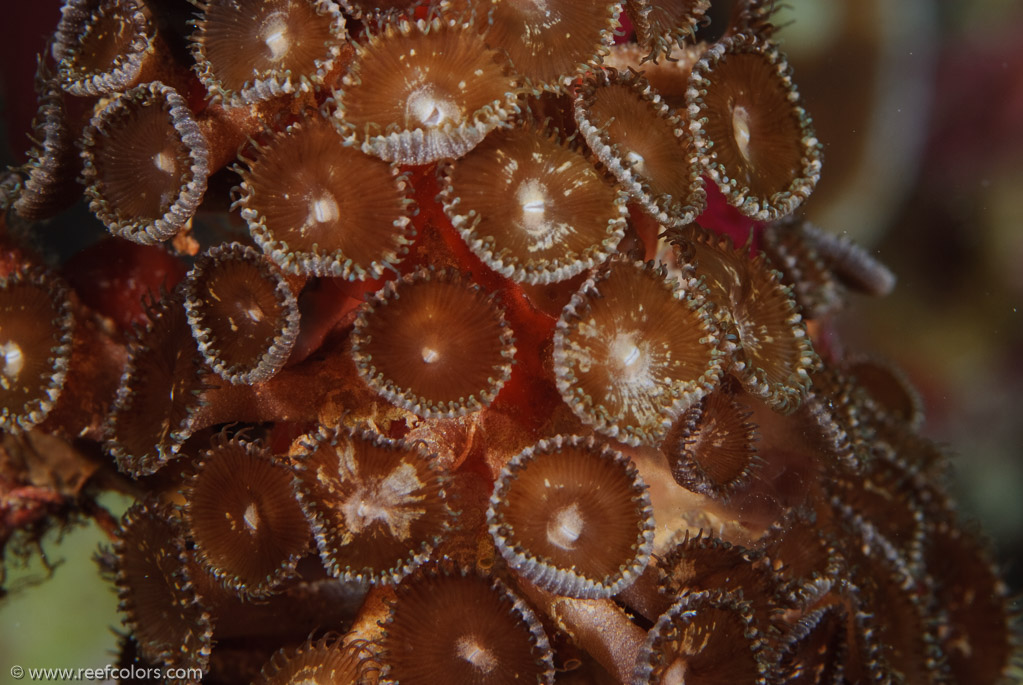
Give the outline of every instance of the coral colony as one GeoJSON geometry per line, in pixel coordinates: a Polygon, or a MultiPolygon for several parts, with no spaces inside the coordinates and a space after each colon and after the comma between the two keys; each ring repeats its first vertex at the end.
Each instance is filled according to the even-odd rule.
{"type": "Polygon", "coordinates": [[[984,543],[962,523],[942,484],[948,457],[919,433],[923,419],[919,398],[896,369],[838,346],[830,322],[849,296],[888,294],[894,277],[862,249],[798,218],[821,173],[821,148],[774,35],[770,1],[740,0],[725,25],[705,29],[710,0],[455,0],[438,4],[349,0],[208,0],[190,8],[166,0],[67,0],[37,76],[38,110],[29,161],[5,175],[0,292],[0,508],[7,551],[31,544],[47,527],[88,516],[105,525],[115,543],[97,557],[118,592],[124,623],[122,664],[200,668],[210,683],[889,683],[986,685],[1005,681],[1016,659],[1013,613],[984,543]],[[44,223],[83,196],[110,235],[58,264],[44,223]],[[94,501],[98,492],[114,489],[137,499],[119,523],[94,501]]]}

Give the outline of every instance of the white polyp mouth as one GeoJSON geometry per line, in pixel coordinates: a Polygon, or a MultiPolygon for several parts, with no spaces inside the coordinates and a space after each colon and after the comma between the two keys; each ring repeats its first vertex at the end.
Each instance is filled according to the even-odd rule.
{"type": "Polygon", "coordinates": [[[324,194],[312,199],[309,203],[308,219],[310,223],[329,223],[337,221],[340,214],[338,205],[334,197],[328,194],[324,194]]]}
{"type": "Polygon", "coordinates": [[[611,357],[617,364],[624,379],[629,380],[635,379],[642,375],[647,366],[647,359],[639,345],[635,342],[632,335],[619,335],[614,340],[611,346],[611,357]]]}
{"type": "Polygon", "coordinates": [[[269,59],[274,62],[280,61],[287,53],[291,46],[291,42],[288,36],[288,26],[285,15],[278,13],[273,13],[266,21],[260,35],[269,52],[269,59]]]}
{"type": "Polygon", "coordinates": [[[639,171],[642,171],[646,159],[641,155],[633,151],[629,151],[625,156],[625,161],[629,164],[630,168],[633,168],[639,171]]]}
{"type": "Polygon", "coordinates": [[[8,384],[8,380],[12,381],[17,379],[25,364],[25,357],[21,348],[15,341],[10,341],[0,346],[0,354],[3,360],[3,373],[1,379],[6,390],[8,384]]]}
{"type": "Polygon", "coordinates": [[[163,150],[153,156],[153,162],[157,169],[167,174],[172,175],[175,173],[175,159],[174,154],[166,150],[163,150]]]}
{"type": "Polygon", "coordinates": [[[459,109],[455,102],[441,93],[433,85],[423,85],[409,95],[406,106],[406,115],[408,119],[428,128],[437,128],[447,123],[457,121],[459,117],[459,109]]]}
{"type": "Polygon", "coordinates": [[[543,183],[536,179],[530,179],[520,184],[516,194],[516,198],[524,214],[528,216],[540,217],[545,213],[547,204],[547,190],[543,183]]]}
{"type": "Polygon", "coordinates": [[[746,161],[750,161],[751,132],[750,125],[750,115],[747,109],[741,106],[737,106],[733,109],[732,116],[732,121],[733,135],[739,152],[746,161]]]}
{"type": "MultiPolygon", "coordinates": [[[[425,484],[419,479],[415,466],[403,462],[381,481],[371,485],[360,485],[340,506],[347,530],[357,535],[371,526],[386,526],[386,532],[381,528],[380,533],[401,541],[407,541],[412,534],[412,526],[426,513],[421,504],[426,495],[420,493],[425,484]]],[[[342,473],[359,473],[354,460],[343,458],[342,473]]]]}
{"type": "Polygon", "coordinates": [[[585,522],[580,510],[578,503],[574,503],[557,511],[547,526],[547,538],[550,543],[564,550],[573,550],[583,530],[585,522]]]}
{"type": "Polygon", "coordinates": [[[622,360],[623,366],[628,367],[634,363],[639,360],[640,353],[639,348],[634,345],[628,349],[626,355],[622,360]]]}
{"type": "Polygon", "coordinates": [[[250,503],[246,508],[243,517],[243,519],[248,529],[253,532],[257,531],[260,525],[261,518],[255,503],[250,503]]]}
{"type": "Polygon", "coordinates": [[[516,200],[521,210],[521,224],[532,235],[542,242],[537,246],[545,249],[550,247],[550,242],[554,238],[550,234],[553,228],[553,221],[547,217],[547,210],[551,203],[546,186],[536,178],[523,181],[516,190],[516,200]]]}
{"type": "Polygon", "coordinates": [[[424,363],[428,364],[432,364],[438,361],[441,355],[436,349],[424,346],[421,351],[421,356],[424,363]]]}
{"type": "Polygon", "coordinates": [[[466,635],[459,638],[455,644],[455,649],[458,656],[481,672],[485,674],[493,670],[497,665],[498,661],[492,650],[489,649],[480,643],[479,639],[472,635],[466,635]]]}

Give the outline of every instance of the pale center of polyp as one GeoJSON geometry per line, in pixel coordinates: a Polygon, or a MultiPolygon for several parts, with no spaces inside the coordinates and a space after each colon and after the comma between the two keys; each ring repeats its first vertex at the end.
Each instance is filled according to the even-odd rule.
{"type": "Polygon", "coordinates": [[[549,228],[549,222],[545,219],[547,204],[547,187],[537,179],[530,179],[520,184],[516,192],[516,199],[522,211],[522,220],[525,228],[532,233],[543,232],[549,228]]]}
{"type": "Polygon", "coordinates": [[[424,363],[428,364],[432,364],[439,360],[441,355],[439,351],[429,346],[424,346],[421,350],[421,356],[424,363]]]}
{"type": "Polygon", "coordinates": [[[557,511],[548,523],[547,530],[547,538],[550,543],[564,550],[573,550],[584,528],[585,522],[579,508],[578,504],[573,502],[571,505],[564,507],[557,511]]]}
{"type": "Polygon", "coordinates": [[[255,503],[250,503],[246,508],[243,517],[245,523],[249,530],[253,532],[257,531],[260,525],[260,516],[255,503]]]}
{"type": "Polygon", "coordinates": [[[684,685],[687,668],[686,662],[681,658],[675,660],[663,674],[660,681],[663,685],[684,685]]]}
{"type": "Polygon", "coordinates": [[[471,635],[467,635],[459,638],[455,644],[455,649],[457,656],[470,664],[482,673],[488,673],[496,667],[498,662],[497,658],[491,650],[483,646],[475,636],[471,635]]]}
{"type": "Polygon", "coordinates": [[[409,120],[420,124],[428,128],[437,128],[446,123],[456,121],[459,117],[458,107],[452,99],[442,94],[432,85],[424,85],[411,92],[407,100],[406,109],[406,115],[409,120]]]}
{"type": "Polygon", "coordinates": [[[610,350],[610,357],[617,365],[622,378],[627,381],[635,381],[645,374],[648,364],[647,356],[636,343],[633,336],[628,334],[618,334],[612,342],[610,350]]]}
{"type": "Polygon", "coordinates": [[[157,169],[169,175],[173,175],[175,172],[175,157],[173,153],[167,150],[162,150],[153,156],[153,162],[157,169]]]}
{"type": "Polygon", "coordinates": [[[733,134],[738,150],[746,161],[750,161],[750,145],[751,141],[750,118],[749,112],[742,106],[737,106],[733,109],[732,116],[732,122],[733,134]]]}
{"type": "Polygon", "coordinates": [[[327,193],[325,193],[310,199],[308,207],[308,217],[307,221],[310,223],[329,223],[337,221],[339,217],[339,207],[333,196],[327,193]]]}
{"type": "Polygon", "coordinates": [[[427,513],[420,503],[427,497],[422,491],[424,484],[419,479],[415,466],[406,463],[395,469],[382,481],[360,485],[340,506],[348,531],[358,535],[369,526],[376,524],[386,526],[391,537],[405,542],[411,535],[411,526],[427,513]]]}
{"type": "Polygon", "coordinates": [[[256,323],[261,322],[264,318],[264,314],[262,310],[254,305],[246,309],[245,308],[245,313],[250,320],[256,323]]]}
{"type": "Polygon", "coordinates": [[[0,346],[0,352],[3,356],[3,378],[5,388],[8,380],[16,380],[24,366],[25,358],[21,348],[15,341],[10,341],[0,346]]]}
{"type": "Polygon", "coordinates": [[[269,52],[270,61],[276,62],[282,59],[287,53],[290,47],[290,40],[288,36],[288,26],[285,15],[278,13],[274,13],[266,20],[260,35],[269,52]]]}
{"type": "Polygon", "coordinates": [[[645,158],[641,155],[633,151],[629,151],[625,156],[625,159],[629,166],[642,174],[644,170],[645,158]]]}

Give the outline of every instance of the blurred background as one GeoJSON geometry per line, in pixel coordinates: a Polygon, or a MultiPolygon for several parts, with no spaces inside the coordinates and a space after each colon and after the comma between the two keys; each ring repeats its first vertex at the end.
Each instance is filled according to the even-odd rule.
{"type": "MultiPolygon", "coordinates": [[[[900,365],[921,392],[927,411],[926,433],[956,454],[952,485],[966,519],[977,520],[991,538],[1014,594],[1023,589],[1023,382],[1023,3],[1013,0],[787,0],[778,20],[787,26],[778,34],[825,149],[822,182],[804,210],[822,228],[856,238],[900,277],[895,293],[883,300],[855,300],[840,322],[847,349],[871,353],[900,365]]],[[[111,662],[119,618],[112,588],[99,579],[92,556],[104,537],[93,527],[80,527],[43,541],[46,557],[56,568],[50,579],[36,554],[24,568],[11,568],[0,603],[0,654],[26,667],[100,667],[111,662]]],[[[20,162],[27,146],[24,136],[35,109],[32,87],[35,56],[60,17],[57,0],[5,3],[7,18],[0,27],[0,120],[0,163],[20,162]]],[[[113,497],[103,503],[119,515],[128,503],[113,497]]],[[[93,220],[79,207],[74,220],[93,220]]]]}
{"type": "Polygon", "coordinates": [[[804,209],[825,230],[849,235],[872,251],[898,275],[898,286],[889,298],[856,301],[840,319],[847,348],[892,360],[907,373],[923,396],[927,417],[924,432],[953,451],[955,469],[951,485],[966,518],[976,519],[996,542],[996,552],[1015,593],[1023,589],[1023,360],[1023,3],[1013,0],[923,0],[827,2],[791,0],[783,14],[797,19],[781,33],[784,48],[790,55],[796,78],[825,148],[822,181],[804,209]]]}

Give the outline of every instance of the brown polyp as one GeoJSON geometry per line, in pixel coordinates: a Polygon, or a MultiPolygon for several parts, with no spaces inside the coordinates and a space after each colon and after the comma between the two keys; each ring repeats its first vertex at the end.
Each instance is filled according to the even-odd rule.
{"type": "Polygon", "coordinates": [[[203,361],[190,331],[180,293],[164,297],[151,307],[149,314],[150,323],[131,344],[129,362],[108,419],[106,449],[116,460],[121,470],[136,477],[153,473],[178,454],[179,448],[194,430],[194,415],[203,404],[200,394],[205,389],[203,361]]]}
{"type": "Polygon", "coordinates": [[[878,449],[865,464],[862,472],[855,474],[835,474],[828,484],[832,497],[832,504],[841,519],[853,532],[853,537],[862,536],[862,545],[871,545],[885,555],[912,569],[920,565],[925,539],[926,506],[925,493],[916,483],[917,477],[901,463],[896,456],[878,449]]]}
{"type": "Polygon", "coordinates": [[[602,677],[595,682],[626,682],[630,676],[646,635],[645,631],[633,622],[633,618],[613,599],[583,599],[558,596],[542,590],[527,582],[521,582],[519,586],[529,602],[541,611],[576,645],[583,649],[584,653],[603,668],[602,677]]]}
{"type": "Polygon", "coordinates": [[[802,222],[801,229],[803,238],[812,248],[837,281],[852,291],[876,297],[886,296],[892,292],[896,284],[896,277],[891,270],[867,251],[847,237],[828,233],[808,222],[802,222]]]}
{"type": "Polygon", "coordinates": [[[223,584],[246,596],[264,596],[292,573],[299,558],[308,548],[310,529],[293,489],[293,474],[285,464],[277,461],[259,444],[236,438],[217,440],[211,449],[205,452],[185,491],[187,518],[198,557],[223,584]]]}
{"type": "Polygon", "coordinates": [[[378,583],[397,582],[426,560],[454,523],[454,514],[448,505],[448,478],[433,462],[433,458],[419,447],[369,433],[353,433],[341,428],[330,430],[322,428],[303,439],[303,450],[294,458],[299,500],[311,523],[323,563],[330,573],[345,580],[357,580],[378,583]]]}
{"type": "Polygon", "coordinates": [[[62,6],[62,16],[55,35],[54,54],[59,61],[57,66],[59,83],[66,92],[78,96],[97,96],[125,90],[139,82],[144,68],[155,59],[154,45],[155,31],[148,8],[138,0],[69,0],[62,6]]]}
{"type": "Polygon", "coordinates": [[[517,455],[504,468],[496,481],[487,516],[489,530],[499,552],[514,570],[544,590],[561,595],[584,598],[608,597],[628,586],[645,567],[653,547],[653,513],[644,483],[626,456],[596,442],[592,437],[560,436],[540,442],[517,455]]]}
{"type": "Polygon", "coordinates": [[[419,0],[338,0],[341,7],[355,18],[366,18],[371,17],[378,18],[393,14],[407,14],[409,10],[420,4],[419,0]]]}
{"type": "Polygon", "coordinates": [[[680,417],[660,445],[660,449],[668,459],[675,482],[691,490],[718,499],[725,500],[748,484],[760,466],[757,450],[758,435],[756,425],[749,421],[751,413],[739,394],[725,384],[680,417]]]}
{"type": "Polygon", "coordinates": [[[281,273],[255,249],[232,242],[206,251],[196,262],[186,279],[184,304],[192,333],[206,362],[216,373],[229,382],[250,384],[264,381],[276,374],[284,366],[298,333],[300,317],[296,297],[281,273]]]}
{"type": "Polygon", "coordinates": [[[764,631],[769,627],[781,600],[779,580],[771,569],[758,562],[759,554],[699,531],[695,537],[687,532],[684,538],[659,556],[658,567],[661,572],[660,587],[670,597],[678,597],[687,592],[720,591],[739,593],[749,603],[757,626],[764,631]]]}
{"type": "Polygon", "coordinates": [[[479,685],[523,683],[553,683],[554,669],[548,640],[540,623],[526,603],[498,580],[469,572],[441,571],[433,568],[414,574],[400,584],[384,628],[385,634],[381,644],[382,682],[406,685],[429,685],[440,682],[475,683],[479,685]]]}
{"type": "Polygon", "coordinates": [[[789,630],[782,639],[777,662],[774,668],[778,678],[790,685],[836,685],[843,682],[848,649],[848,620],[843,605],[832,603],[804,614],[789,630]]]}
{"type": "Polygon", "coordinates": [[[716,182],[728,201],[746,215],[758,220],[770,220],[789,214],[810,195],[820,176],[820,144],[813,131],[809,116],[801,106],[785,59],[771,43],[738,33],[710,47],[693,69],[687,99],[687,110],[692,126],[696,153],[701,170],[716,182]]]}
{"type": "Polygon", "coordinates": [[[619,4],[603,0],[532,0],[525,2],[510,0],[485,0],[477,10],[485,27],[485,38],[488,46],[507,55],[514,69],[534,92],[545,91],[559,92],[565,90],[566,83],[577,74],[598,65],[612,40],[613,31],[618,27],[619,4]]]}
{"type": "Polygon", "coordinates": [[[732,592],[708,592],[684,593],[668,611],[663,614],[652,629],[638,658],[632,680],[633,684],[694,685],[715,685],[719,683],[743,683],[767,685],[767,656],[760,633],[754,625],[750,605],[732,592]]]}
{"type": "MultiPolygon", "coordinates": [[[[116,667],[130,669],[134,667],[137,672],[143,669],[158,668],[157,665],[145,658],[140,652],[137,642],[129,632],[122,633],[117,630],[112,630],[118,639],[116,667]]],[[[137,679],[137,685],[160,685],[159,681],[155,679],[137,679]]]]}
{"type": "Polygon", "coordinates": [[[913,573],[904,559],[885,550],[883,546],[867,540],[861,545],[853,543],[843,550],[850,560],[853,581],[859,588],[864,611],[871,614],[880,647],[880,656],[886,661],[890,674],[909,683],[942,682],[946,674],[947,666],[936,635],[943,619],[935,610],[934,597],[913,573]]]}
{"type": "Polygon", "coordinates": [[[647,53],[643,61],[655,60],[665,57],[671,58],[671,53],[676,46],[684,50],[693,41],[695,32],[698,26],[705,22],[705,15],[711,4],[709,0],[626,0],[625,8],[635,27],[637,43],[647,53]]]}
{"type": "Polygon", "coordinates": [[[1014,624],[1018,619],[1018,609],[1012,608],[1007,587],[1000,578],[983,541],[967,531],[949,522],[939,522],[928,526],[924,568],[938,604],[943,610],[943,621],[938,630],[937,636],[952,676],[957,682],[987,685],[1003,682],[1018,659],[1018,634],[1014,624]]]}
{"type": "Polygon", "coordinates": [[[814,397],[819,409],[824,409],[823,404],[829,405],[826,410],[834,423],[835,428],[841,433],[840,439],[853,461],[848,464],[855,472],[868,457],[875,431],[872,424],[876,406],[864,389],[855,384],[852,378],[841,371],[840,367],[830,364],[824,364],[813,376],[812,390],[807,398],[814,397]]]}
{"type": "Polygon", "coordinates": [[[361,380],[346,346],[332,348],[333,353],[287,366],[275,376],[264,382],[253,385],[236,385],[223,382],[214,373],[204,375],[201,399],[192,417],[191,424],[194,430],[234,422],[259,423],[281,423],[310,426],[317,424],[335,425],[344,418],[346,425],[356,426],[368,421],[389,421],[409,415],[406,411],[383,404],[376,393],[361,380]]]}
{"type": "Polygon", "coordinates": [[[736,250],[729,238],[718,236],[697,226],[692,226],[673,233],[671,240],[676,245],[678,262],[692,266],[708,288],[708,299],[715,304],[715,312],[729,341],[734,346],[731,371],[739,378],[747,392],[763,399],[779,412],[788,413],[797,409],[811,384],[809,373],[820,363],[790,292],[781,282],[781,275],[770,267],[762,254],[750,260],[743,249],[736,250]]]}
{"type": "Polygon", "coordinates": [[[689,128],[681,117],[667,106],[645,79],[635,72],[619,73],[609,69],[590,75],[576,93],[575,116],[579,128],[590,148],[601,163],[657,222],[665,226],[683,226],[692,221],[706,207],[706,197],[689,128]]]}
{"type": "Polygon", "coordinates": [[[414,210],[407,193],[408,177],[396,168],[347,145],[321,114],[315,114],[291,126],[255,151],[253,158],[245,160],[248,168],[238,169],[242,179],[236,201],[257,245],[286,272],[358,280],[381,277],[402,260],[415,233],[409,220],[414,210]]]}
{"type": "Polygon", "coordinates": [[[835,313],[844,306],[847,292],[851,291],[883,298],[895,288],[895,275],[883,264],[864,249],[846,237],[831,234],[802,219],[788,217],[767,225],[764,235],[764,247],[774,266],[784,274],[785,283],[792,286],[794,295],[805,316],[813,318],[835,313]]]}
{"type": "Polygon", "coordinates": [[[847,576],[833,594],[840,602],[846,614],[846,657],[842,665],[846,681],[888,683],[895,682],[891,669],[883,653],[882,641],[883,636],[870,606],[864,603],[864,594],[847,576]]]}
{"type": "Polygon", "coordinates": [[[851,376],[856,384],[864,389],[870,397],[878,406],[878,413],[905,424],[910,430],[918,431],[924,424],[924,410],[923,401],[919,393],[913,386],[903,371],[890,362],[865,355],[853,355],[842,361],[843,371],[851,376]]]}
{"type": "Polygon", "coordinates": [[[198,586],[204,596],[218,595],[216,601],[211,600],[217,628],[218,646],[230,644],[239,647],[259,645],[258,650],[249,651],[249,665],[252,669],[247,682],[252,680],[277,646],[294,647],[310,636],[319,637],[329,628],[341,630],[349,626],[367,598],[368,587],[358,583],[343,583],[327,575],[315,556],[303,556],[296,568],[296,574],[268,597],[244,597],[224,588],[212,575],[196,564],[196,576],[207,576],[206,582],[198,586]]]}
{"type": "Polygon", "coordinates": [[[185,101],[174,89],[158,82],[136,87],[117,95],[96,114],[84,132],[81,141],[83,164],[82,178],[90,201],[90,208],[112,233],[146,245],[170,239],[189,222],[205,192],[208,173],[208,145],[185,101]]]}
{"type": "Polygon", "coordinates": [[[721,374],[717,335],[706,309],[703,291],[692,279],[682,284],[667,282],[663,269],[613,258],[606,269],[584,283],[560,317],[555,333],[553,355],[555,379],[562,397],[580,419],[601,432],[629,444],[658,443],[677,416],[714,387],[721,374]]]}
{"type": "Polygon", "coordinates": [[[77,297],[71,296],[74,327],[67,373],[60,396],[45,420],[39,427],[41,434],[49,433],[79,443],[84,439],[101,444],[104,439],[106,416],[116,395],[121,374],[128,359],[128,354],[122,340],[111,337],[104,321],[90,314],[77,297]]]}
{"type": "Polygon", "coordinates": [[[775,12],[782,6],[775,0],[737,0],[732,4],[732,9],[725,32],[726,37],[741,34],[755,36],[762,39],[770,39],[779,28],[772,23],[775,12]]]}
{"type": "Polygon", "coordinates": [[[453,225],[474,253],[490,268],[517,281],[533,284],[566,280],[607,260],[625,233],[626,195],[607,184],[577,146],[564,142],[559,134],[529,120],[518,127],[491,133],[479,146],[446,168],[440,198],[453,225]]]}
{"type": "Polygon", "coordinates": [[[704,41],[671,51],[668,58],[658,61],[643,61],[649,53],[636,43],[623,43],[614,45],[603,61],[603,66],[621,73],[632,71],[639,73],[647,80],[654,92],[658,93],[668,107],[677,111],[684,108],[691,70],[708,46],[704,41]]]}
{"type": "Polygon", "coordinates": [[[782,585],[782,592],[790,606],[801,607],[817,599],[839,581],[847,569],[833,536],[819,526],[814,516],[794,508],[767,531],[756,543],[755,550],[763,556],[763,564],[770,568],[782,585]]]}
{"type": "Polygon", "coordinates": [[[299,685],[303,683],[359,683],[376,672],[377,668],[373,654],[365,643],[358,641],[347,642],[343,636],[330,634],[315,641],[311,638],[297,648],[291,649],[283,648],[274,654],[270,661],[263,668],[255,685],[299,685]]]}
{"type": "MultiPolygon", "coordinates": [[[[918,434],[915,426],[907,421],[909,406],[891,398],[896,403],[889,407],[874,397],[867,386],[860,384],[843,362],[826,368],[814,376],[814,391],[831,402],[833,415],[844,431],[857,460],[863,464],[871,462],[874,456],[882,457],[879,466],[889,461],[906,476],[918,473],[930,478],[937,478],[948,465],[948,455],[934,443],[918,434]],[[900,417],[900,408],[905,412],[900,417]]],[[[906,400],[915,390],[907,384],[902,392],[896,392],[896,397],[906,400]]],[[[847,359],[854,364],[867,358],[854,354],[847,359]]],[[[916,420],[922,420],[922,414],[916,414],[916,420]]],[[[873,392],[882,392],[881,388],[875,388],[873,392]]],[[[852,479],[860,478],[857,473],[852,479]]]]}
{"type": "Polygon", "coordinates": [[[8,203],[19,216],[28,221],[38,221],[52,217],[75,201],[79,191],[76,178],[81,166],[81,161],[74,146],[72,129],[59,87],[45,58],[40,55],[36,78],[36,89],[39,94],[37,111],[32,124],[31,146],[24,164],[12,170],[10,198],[0,199],[0,205],[8,203]]]}
{"type": "Polygon", "coordinates": [[[792,294],[801,314],[807,319],[814,319],[837,313],[846,303],[846,290],[815,249],[813,240],[808,240],[803,221],[790,218],[785,218],[767,225],[763,234],[763,247],[772,264],[782,274],[782,282],[792,289],[792,294]]]}
{"type": "MultiPolygon", "coordinates": [[[[870,424],[877,438],[882,444],[882,453],[889,450],[896,455],[897,459],[905,470],[919,475],[918,483],[921,479],[932,486],[933,499],[941,509],[950,510],[954,507],[943,492],[945,485],[949,480],[953,456],[949,447],[938,443],[917,433],[913,428],[898,420],[887,419],[870,424]]],[[[927,514],[931,513],[931,506],[927,505],[927,514]]]]}
{"type": "Polygon", "coordinates": [[[494,298],[452,271],[421,270],[386,284],[360,311],[352,336],[352,354],[362,378],[382,396],[399,406],[427,418],[451,417],[477,411],[491,403],[510,376],[515,349],[512,332],[505,320],[503,309],[494,298]]]}
{"type": "Polygon", "coordinates": [[[758,449],[761,462],[760,472],[741,497],[734,498],[733,506],[741,506],[741,517],[745,525],[754,527],[754,537],[764,532],[792,508],[821,508],[825,498],[824,483],[835,474],[858,468],[859,456],[852,448],[847,434],[835,419],[830,398],[825,395],[819,396],[811,391],[801,407],[791,414],[781,414],[762,402],[751,399],[749,406],[753,412],[752,421],[757,424],[761,438],[758,449]]]}
{"type": "Polygon", "coordinates": [[[512,117],[518,110],[517,101],[521,88],[499,54],[487,48],[473,25],[458,20],[434,18],[413,23],[404,18],[387,20],[379,31],[370,33],[356,46],[356,60],[334,94],[337,105],[334,122],[343,137],[369,154],[402,164],[421,165],[447,158],[458,158],[477,145],[487,133],[512,117]]]}
{"type": "Polygon", "coordinates": [[[138,645],[139,653],[150,662],[169,666],[204,669],[209,661],[213,628],[210,615],[204,607],[191,578],[188,553],[181,523],[169,507],[140,504],[136,504],[125,514],[116,548],[119,607],[138,645]]]}
{"type": "Polygon", "coordinates": [[[194,23],[196,29],[192,36],[191,53],[196,62],[195,71],[214,100],[221,100],[233,107],[252,104],[287,94],[304,94],[325,86],[327,78],[342,57],[342,47],[347,38],[344,18],[337,4],[330,0],[247,0],[243,2],[224,0],[207,0],[200,5],[201,15],[194,23]]]}
{"type": "Polygon", "coordinates": [[[11,432],[25,431],[42,422],[57,402],[65,383],[71,358],[74,321],[67,289],[55,275],[39,267],[16,272],[6,277],[0,277],[0,429],[11,432]]]}

